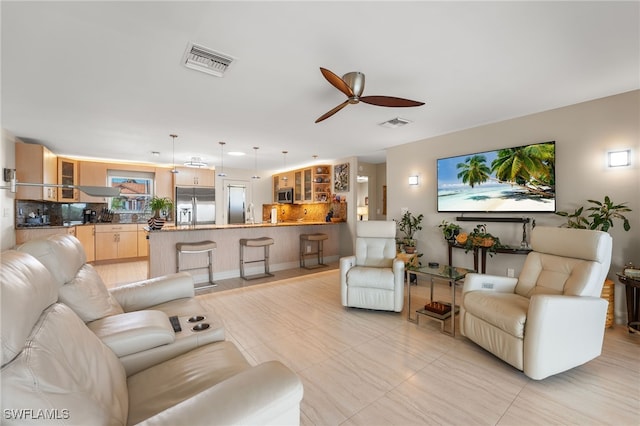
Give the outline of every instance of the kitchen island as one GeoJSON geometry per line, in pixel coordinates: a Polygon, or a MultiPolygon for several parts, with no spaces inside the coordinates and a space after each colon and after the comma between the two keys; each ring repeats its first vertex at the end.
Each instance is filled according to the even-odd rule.
{"type": "MultiPolygon", "coordinates": [[[[176,272],[177,260],[176,243],[190,243],[208,240],[216,242],[217,246],[213,253],[214,271],[214,280],[239,277],[239,239],[244,238],[253,238],[266,237],[273,238],[274,244],[270,246],[270,268],[272,272],[299,267],[299,234],[322,233],[328,234],[328,238],[324,243],[324,256],[325,262],[337,261],[340,256],[340,232],[346,232],[347,223],[293,221],[289,222],[231,225],[166,226],[159,230],[148,232],[149,250],[149,277],[152,278],[176,272]]],[[[206,253],[196,255],[184,256],[182,260],[182,268],[188,268],[207,265],[206,253]]],[[[197,284],[208,280],[206,269],[191,271],[197,284]]],[[[258,259],[262,258],[262,250],[245,251],[245,260],[258,259]]],[[[263,263],[256,263],[255,266],[245,267],[247,275],[263,272],[263,263]]]]}

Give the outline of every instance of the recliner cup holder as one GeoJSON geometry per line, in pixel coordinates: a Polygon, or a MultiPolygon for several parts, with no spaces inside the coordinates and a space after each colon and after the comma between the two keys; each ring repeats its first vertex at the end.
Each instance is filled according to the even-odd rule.
{"type": "Polygon", "coordinates": [[[210,325],[209,323],[201,323],[197,324],[193,327],[192,328],[193,331],[202,331],[207,329],[211,326],[210,325]]]}
{"type": "Polygon", "coordinates": [[[194,322],[198,322],[203,320],[207,317],[200,315],[196,315],[189,318],[188,321],[189,322],[193,323],[194,322]]]}

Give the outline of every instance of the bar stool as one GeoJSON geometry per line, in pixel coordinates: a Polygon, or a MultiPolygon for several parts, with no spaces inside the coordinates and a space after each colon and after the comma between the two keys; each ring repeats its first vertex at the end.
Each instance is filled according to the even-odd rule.
{"type": "Polygon", "coordinates": [[[216,242],[207,240],[205,241],[186,243],[176,243],[176,257],[177,255],[176,268],[176,272],[204,269],[208,269],[208,273],[209,277],[208,284],[195,287],[198,289],[218,286],[214,283],[213,274],[213,251],[216,247],[216,242]],[[199,253],[208,253],[208,263],[206,266],[202,266],[187,268],[181,268],[181,255],[186,254],[197,254],[199,253]]]}
{"type": "Polygon", "coordinates": [[[314,269],[328,265],[324,264],[323,251],[323,241],[328,239],[328,235],[323,233],[316,233],[312,234],[300,234],[300,267],[307,269],[314,269]],[[305,262],[305,258],[312,255],[317,255],[317,264],[312,266],[306,266],[305,262]],[[305,252],[305,250],[308,242],[316,241],[316,251],[305,252]]]}
{"type": "Polygon", "coordinates": [[[262,238],[244,239],[240,239],[240,277],[246,280],[261,278],[274,275],[269,272],[269,246],[274,244],[274,239],[267,237],[260,237],[262,238]],[[264,258],[250,261],[244,261],[244,251],[245,247],[263,247],[264,253],[264,258]],[[264,262],[264,273],[250,276],[245,276],[244,264],[253,263],[256,262],[264,262]]]}

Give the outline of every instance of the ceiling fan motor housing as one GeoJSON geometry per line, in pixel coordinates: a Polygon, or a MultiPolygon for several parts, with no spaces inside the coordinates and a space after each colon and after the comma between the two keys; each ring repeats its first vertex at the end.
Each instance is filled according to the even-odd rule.
{"type": "Polygon", "coordinates": [[[365,82],[365,75],[360,72],[350,72],[342,76],[342,80],[350,87],[354,94],[354,98],[349,98],[350,103],[358,103],[359,98],[362,94],[364,90],[365,82]]]}

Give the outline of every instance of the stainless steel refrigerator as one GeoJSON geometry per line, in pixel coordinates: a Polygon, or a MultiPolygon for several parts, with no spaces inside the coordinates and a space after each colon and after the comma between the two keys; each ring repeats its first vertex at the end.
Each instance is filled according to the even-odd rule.
{"type": "Polygon", "coordinates": [[[210,187],[204,188],[182,187],[176,187],[175,205],[176,209],[175,215],[176,221],[176,225],[192,225],[215,224],[215,189],[210,187]]]}

